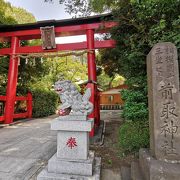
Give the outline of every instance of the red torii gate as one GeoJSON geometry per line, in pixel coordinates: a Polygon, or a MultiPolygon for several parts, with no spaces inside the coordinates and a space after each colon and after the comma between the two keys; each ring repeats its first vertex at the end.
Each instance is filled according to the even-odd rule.
{"type": "Polygon", "coordinates": [[[8,75],[8,80],[6,92],[6,96],[0,96],[0,101],[5,101],[5,105],[4,116],[0,116],[0,121],[2,121],[6,124],[9,124],[13,122],[13,118],[31,117],[32,113],[32,107],[31,103],[32,99],[29,94],[26,99],[26,97],[16,97],[16,91],[18,72],[18,66],[19,58],[15,55],[21,54],[40,53],[55,52],[67,50],[82,50],[86,49],[90,51],[87,52],[88,62],[88,79],[90,83],[88,85],[91,89],[92,92],[91,101],[94,105],[94,112],[89,116],[95,119],[95,127],[99,126],[100,121],[99,110],[99,97],[97,89],[97,85],[93,82],[97,82],[96,72],[95,53],[95,49],[106,48],[111,48],[115,47],[115,40],[109,40],[95,41],[94,38],[95,33],[103,33],[108,32],[109,29],[117,25],[117,23],[110,21],[104,21],[104,19],[109,19],[113,16],[110,14],[105,15],[95,16],[84,18],[70,19],[55,21],[56,20],[44,21],[30,24],[18,25],[6,25],[0,26],[0,42],[11,42],[11,48],[4,48],[0,49],[0,55],[6,55],[10,56],[9,68],[8,75]],[[43,50],[41,46],[21,46],[20,43],[23,40],[41,39],[41,34],[40,27],[45,27],[47,26],[54,26],[55,34],[56,37],[70,36],[77,35],[86,35],[87,42],[81,42],[65,44],[56,44],[56,49],[50,50],[43,50]],[[16,100],[28,100],[29,111],[25,114],[14,114],[14,105],[16,100]]]}

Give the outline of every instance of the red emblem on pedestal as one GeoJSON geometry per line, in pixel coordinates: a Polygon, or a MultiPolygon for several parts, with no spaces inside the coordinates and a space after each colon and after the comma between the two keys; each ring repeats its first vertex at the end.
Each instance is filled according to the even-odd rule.
{"type": "Polygon", "coordinates": [[[72,149],[73,148],[78,145],[77,144],[77,143],[75,138],[71,137],[72,138],[69,138],[66,144],[66,145],[72,149]]]}

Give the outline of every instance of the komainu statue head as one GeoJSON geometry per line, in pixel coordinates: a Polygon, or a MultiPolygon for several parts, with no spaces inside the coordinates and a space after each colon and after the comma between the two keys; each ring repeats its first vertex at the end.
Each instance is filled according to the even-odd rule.
{"type": "Polygon", "coordinates": [[[60,81],[60,80],[56,82],[54,86],[54,90],[59,94],[62,104],[60,107],[59,114],[61,115],[68,115],[68,111],[70,115],[89,115],[93,110],[93,105],[89,100],[91,95],[91,91],[90,88],[88,88],[83,96],[79,93],[75,85],[71,83],[72,82],[67,80],[63,81],[60,81]],[[64,111],[64,114],[63,113],[64,111]]]}

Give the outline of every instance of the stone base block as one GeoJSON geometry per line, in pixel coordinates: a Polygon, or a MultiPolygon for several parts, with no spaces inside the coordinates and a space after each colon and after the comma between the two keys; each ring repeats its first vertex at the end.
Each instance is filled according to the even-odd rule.
{"type": "Polygon", "coordinates": [[[180,164],[178,163],[170,163],[163,161],[157,160],[151,156],[149,150],[147,149],[140,149],[139,154],[139,165],[142,173],[145,180],[180,180],[180,164]]]}
{"type": "MultiPolygon", "coordinates": [[[[134,180],[144,180],[143,175],[142,177],[142,173],[138,162],[132,162],[131,165],[131,178],[129,179],[134,180]]],[[[125,180],[125,178],[123,179],[122,177],[122,180],[125,180]]]]}
{"type": "Polygon", "coordinates": [[[60,116],[54,119],[57,120],[62,120],[60,121],[65,120],[81,120],[79,121],[83,120],[86,121],[87,120],[87,116],[85,115],[70,115],[72,114],[65,116],[60,116]]]}
{"type": "Polygon", "coordinates": [[[130,167],[122,166],[120,170],[121,178],[121,180],[132,180],[131,177],[131,168],[130,167]]]}
{"type": "Polygon", "coordinates": [[[70,174],[79,175],[79,174],[83,175],[87,175],[92,176],[93,172],[94,156],[94,152],[90,151],[89,154],[89,156],[87,160],[70,161],[57,158],[57,154],[54,155],[48,162],[48,172],[59,173],[70,174]]]}
{"type": "Polygon", "coordinates": [[[46,168],[38,175],[37,180],[100,180],[100,176],[101,162],[101,158],[97,158],[96,156],[95,161],[95,162],[93,170],[93,174],[94,175],[90,176],[74,175],[70,174],[51,173],[47,171],[49,170],[46,168]]]}
{"type": "Polygon", "coordinates": [[[80,132],[62,131],[58,131],[57,138],[57,157],[61,159],[78,160],[87,160],[89,152],[89,133],[87,132],[80,132]]]}
{"type": "Polygon", "coordinates": [[[69,119],[65,120],[61,120],[58,118],[54,119],[51,123],[51,130],[66,131],[71,131],[82,132],[82,131],[86,132],[90,132],[92,129],[94,125],[94,120],[88,120],[84,121],[78,120],[73,120],[69,119]]]}

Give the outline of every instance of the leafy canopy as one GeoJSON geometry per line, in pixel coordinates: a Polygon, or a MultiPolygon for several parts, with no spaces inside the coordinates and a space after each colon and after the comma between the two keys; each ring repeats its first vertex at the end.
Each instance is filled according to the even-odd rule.
{"type": "MultiPolygon", "coordinates": [[[[35,20],[34,16],[25,10],[21,8],[17,8],[13,6],[9,3],[4,1],[5,0],[0,0],[0,25],[3,24],[11,24],[24,23],[35,22],[35,20]]],[[[3,95],[4,95],[6,90],[7,78],[9,63],[9,58],[7,57],[0,57],[0,94],[3,95]]],[[[19,85],[23,84],[24,85],[21,81],[24,77],[27,77],[27,73],[24,73],[24,65],[23,61],[20,65],[19,70],[19,78],[20,80],[19,85]],[[21,76],[22,74],[22,78],[21,76]]],[[[4,43],[0,43],[0,48],[7,47],[11,46],[7,43],[6,42],[4,43]]],[[[22,44],[25,44],[25,42],[22,42],[22,44]]]]}
{"type": "Polygon", "coordinates": [[[59,1],[60,4],[64,4],[65,6],[65,11],[71,15],[74,15],[75,17],[82,16],[87,16],[92,14],[93,13],[100,13],[104,12],[109,11],[117,7],[118,1],[114,0],[70,0],[72,1],[66,0],[44,0],[44,2],[47,2],[52,3],[56,1],[59,1]]]}

